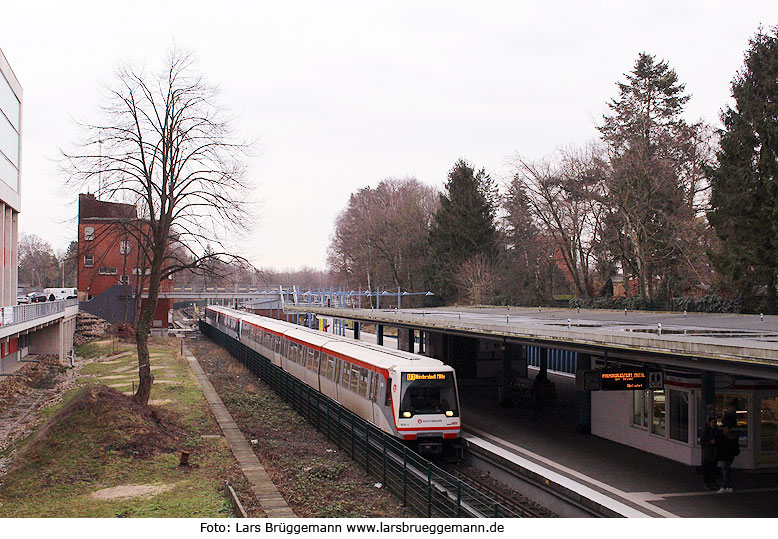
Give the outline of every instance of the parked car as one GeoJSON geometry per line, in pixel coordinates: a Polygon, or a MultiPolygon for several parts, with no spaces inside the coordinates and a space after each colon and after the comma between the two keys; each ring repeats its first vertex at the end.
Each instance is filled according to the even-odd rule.
{"type": "Polygon", "coordinates": [[[28,304],[30,303],[30,299],[29,297],[25,295],[20,295],[22,296],[17,296],[17,304],[21,305],[22,304],[28,304]]]}
{"type": "Polygon", "coordinates": [[[32,292],[26,295],[30,298],[29,299],[30,303],[42,302],[46,302],[48,298],[47,297],[44,293],[38,292],[32,292]]]}

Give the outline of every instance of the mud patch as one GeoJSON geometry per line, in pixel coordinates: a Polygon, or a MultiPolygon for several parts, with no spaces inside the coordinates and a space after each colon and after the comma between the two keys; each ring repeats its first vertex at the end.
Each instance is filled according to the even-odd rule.
{"type": "Polygon", "coordinates": [[[99,490],[91,494],[89,498],[100,500],[108,500],[125,499],[139,497],[152,497],[164,492],[168,491],[174,488],[176,484],[146,485],[137,485],[129,484],[112,487],[99,490]]]}
{"type": "Polygon", "coordinates": [[[177,423],[175,414],[152,406],[140,406],[127,396],[104,386],[92,386],[57,413],[36,434],[27,447],[29,452],[27,460],[47,468],[50,460],[55,459],[61,444],[58,439],[67,438],[76,440],[97,453],[115,451],[125,456],[146,458],[162,452],[173,452],[180,446],[179,439],[185,430],[177,423]],[[95,425],[96,420],[101,424],[99,430],[95,425]]]}

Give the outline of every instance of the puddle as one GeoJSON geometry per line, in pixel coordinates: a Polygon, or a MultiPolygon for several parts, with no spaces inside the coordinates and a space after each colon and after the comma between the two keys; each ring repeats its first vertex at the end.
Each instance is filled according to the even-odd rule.
{"type": "MultiPolygon", "coordinates": [[[[728,338],[777,338],[778,334],[772,333],[754,333],[741,330],[718,330],[696,329],[672,329],[662,328],[662,335],[673,335],[702,336],[728,338]]],[[[624,328],[622,331],[652,334],[657,334],[657,328],[624,328]]]]}

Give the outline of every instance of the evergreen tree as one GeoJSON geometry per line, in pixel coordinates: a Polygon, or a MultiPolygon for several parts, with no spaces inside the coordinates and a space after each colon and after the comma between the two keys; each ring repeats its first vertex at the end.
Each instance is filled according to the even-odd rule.
{"type": "Polygon", "coordinates": [[[477,256],[492,263],[496,254],[497,234],[494,222],[497,203],[496,188],[492,179],[483,169],[476,172],[470,164],[460,158],[449,173],[444,193],[440,194],[440,207],[434,217],[430,238],[430,249],[433,255],[427,271],[433,290],[440,301],[449,302],[456,299],[458,291],[456,286],[457,274],[464,264],[477,256]]]}
{"type": "Polygon", "coordinates": [[[606,182],[606,200],[608,207],[604,244],[610,246],[612,258],[622,260],[622,266],[637,275],[641,294],[650,299],[654,294],[655,276],[661,276],[666,288],[669,277],[678,273],[677,268],[691,258],[692,242],[688,241],[688,232],[694,221],[694,207],[689,202],[694,196],[698,180],[688,162],[696,157],[690,153],[702,125],[687,125],[682,116],[683,106],[689,99],[675,71],[664,61],[656,62],[653,56],[641,52],[632,72],[626,75],[627,82],[618,84],[619,96],[608,104],[613,114],[605,115],[603,124],[599,129],[610,150],[611,173],[606,182]]]}
{"type": "Polygon", "coordinates": [[[711,210],[707,216],[721,241],[721,249],[712,258],[719,272],[731,279],[736,291],[747,296],[757,293],[763,296],[765,302],[760,307],[766,312],[776,312],[776,285],[778,266],[778,76],[778,25],[770,33],[760,30],[750,42],[743,69],[736,75],[732,83],[732,95],[735,101],[734,108],[727,107],[722,113],[721,149],[717,154],[717,165],[710,170],[711,188],[711,210]]]}
{"type": "Polygon", "coordinates": [[[550,297],[552,293],[545,279],[540,278],[541,274],[547,274],[542,265],[553,260],[553,247],[533,221],[531,207],[524,184],[514,177],[503,200],[502,207],[504,211],[502,234],[504,245],[500,250],[500,263],[499,272],[500,277],[499,290],[504,299],[512,303],[535,305],[545,297],[550,297]]]}

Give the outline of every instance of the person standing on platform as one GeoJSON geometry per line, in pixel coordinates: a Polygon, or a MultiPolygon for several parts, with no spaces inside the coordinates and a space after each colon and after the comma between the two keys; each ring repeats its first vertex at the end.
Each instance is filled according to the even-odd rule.
{"type": "Polygon", "coordinates": [[[717,490],[716,480],[717,472],[717,461],[716,448],[717,440],[721,435],[720,429],[718,429],[716,419],[713,415],[708,418],[708,423],[703,432],[700,441],[702,449],[702,461],[703,479],[707,488],[711,490],[717,490]]]}
{"type": "Polygon", "coordinates": [[[722,462],[722,475],[723,473],[722,485],[717,493],[729,493],[733,492],[731,477],[731,466],[734,459],[740,452],[738,434],[732,430],[732,428],[727,424],[717,439],[716,446],[717,459],[722,462]]]}

